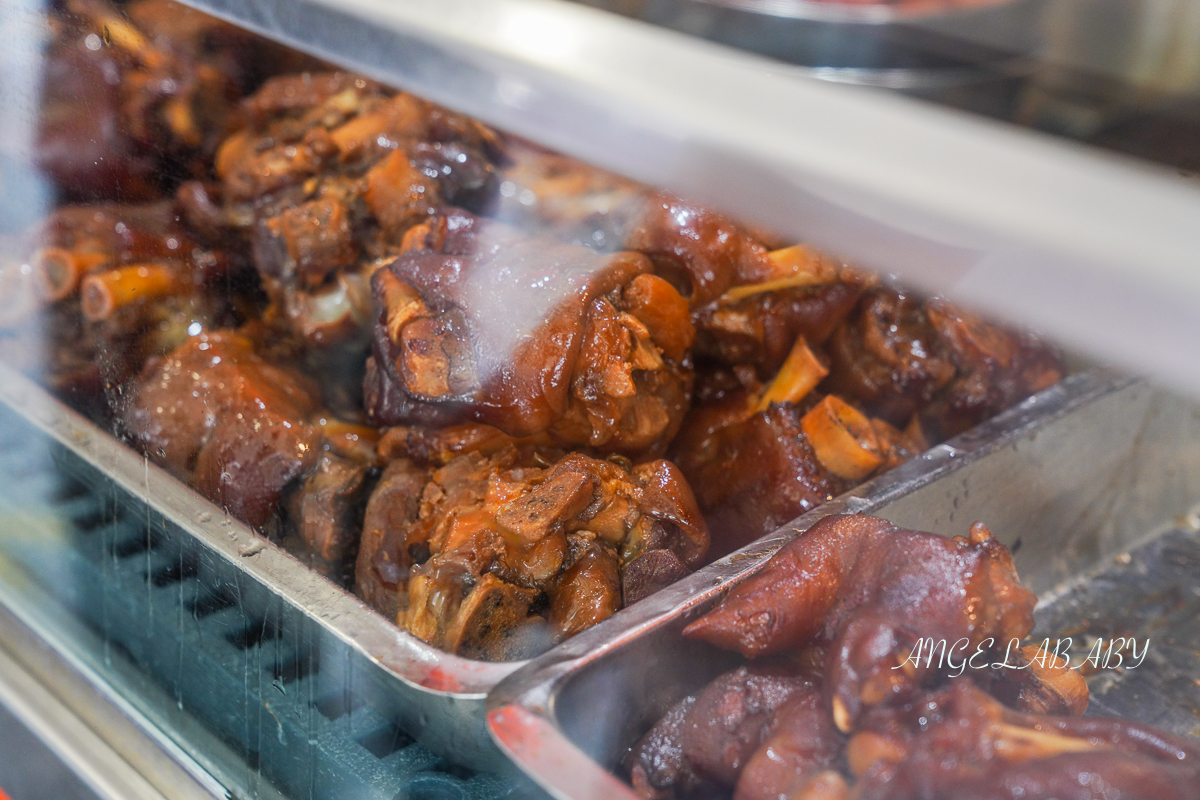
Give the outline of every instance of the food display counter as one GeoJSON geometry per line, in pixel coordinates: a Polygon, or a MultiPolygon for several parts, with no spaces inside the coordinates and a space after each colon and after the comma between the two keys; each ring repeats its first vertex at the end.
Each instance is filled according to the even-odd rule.
{"type": "MultiPolygon", "coordinates": [[[[516,798],[860,797],[1001,790],[1015,762],[1127,788],[1166,763],[1185,784],[1196,769],[1195,563],[1200,489],[1197,436],[1200,189],[1194,181],[1197,9],[1169,0],[1083,6],[1067,0],[847,3],[818,0],[441,0],[434,2],[69,0],[6,6],[0,26],[15,36],[0,83],[12,113],[0,130],[0,719],[14,719],[12,754],[40,742],[82,790],[101,797],[516,798]],[[818,568],[781,580],[778,565],[866,514],[885,518],[889,570],[839,579],[883,605],[894,581],[913,608],[883,660],[936,631],[935,583],[994,576],[966,610],[971,645],[978,615],[1024,644],[1075,642],[1074,672],[1043,654],[1034,683],[904,664],[883,693],[845,679],[835,655],[847,616],[771,652],[805,690],[828,754],[818,777],[738,780],[755,748],[791,723],[765,712],[754,731],[695,712],[689,721],[751,749],[719,769],[669,722],[758,664],[754,646],[725,647],[694,632],[764,584],[825,586],[818,568]],[[950,687],[995,717],[1000,745],[966,778],[915,778],[927,741],[897,709],[950,687]],[[954,570],[919,573],[955,546],[954,570]]],[[[37,798],[39,786],[0,741],[0,789],[37,798]]],[[[829,603],[856,611],[831,583],[829,603]]]]}

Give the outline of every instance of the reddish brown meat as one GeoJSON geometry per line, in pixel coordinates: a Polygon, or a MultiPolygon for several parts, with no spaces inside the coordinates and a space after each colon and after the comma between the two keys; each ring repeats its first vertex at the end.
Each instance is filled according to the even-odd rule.
{"type": "Polygon", "coordinates": [[[937,672],[935,666],[921,664],[894,671],[920,638],[966,642],[966,651],[1004,652],[1010,641],[1023,639],[1032,628],[1033,595],[1020,585],[1008,553],[980,523],[972,527],[969,540],[901,530],[873,517],[836,515],[823,520],[781,550],[762,571],[733,590],[717,608],[688,627],[684,634],[751,656],[779,653],[825,642],[831,646],[826,685],[835,721],[842,731],[851,730],[863,709],[904,694],[937,672]]]}
{"type": "Polygon", "coordinates": [[[713,533],[712,558],[728,554],[847,490],[852,484],[830,473],[817,459],[799,424],[806,408],[789,403],[772,405],[762,412],[747,413],[748,398],[742,393],[735,393],[717,402],[694,408],[685,421],[680,435],[672,446],[672,455],[691,485],[713,533]]]}
{"type": "Polygon", "coordinates": [[[851,768],[860,775],[852,796],[858,800],[1104,800],[1117,797],[1132,800],[1193,800],[1200,797],[1200,748],[1194,740],[1177,737],[1128,720],[1023,714],[1005,708],[966,680],[957,680],[945,689],[875,713],[865,721],[866,728],[850,744],[851,768]]]}
{"type": "Polygon", "coordinates": [[[694,772],[683,753],[683,733],[689,713],[698,698],[694,695],[684,698],[669,709],[666,713],[627,753],[627,760],[630,771],[630,780],[636,793],[647,800],[668,800],[718,792],[720,788],[711,785],[694,772]]]}
{"type": "Polygon", "coordinates": [[[967,540],[899,530],[882,520],[863,516],[834,516],[824,520],[778,552],[758,574],[736,587],[715,609],[686,629],[684,634],[750,655],[775,655],[723,675],[698,694],[681,700],[630,752],[631,782],[639,795],[650,800],[727,797],[731,786],[734,800],[1038,800],[1179,799],[1200,797],[1200,745],[1127,720],[1046,715],[1046,709],[1078,715],[1087,707],[1087,687],[1078,673],[1027,648],[1003,656],[1020,670],[977,669],[952,678],[949,664],[908,659],[917,638],[958,642],[959,657],[982,656],[985,668],[1030,631],[1034,598],[1018,582],[1007,551],[977,522],[967,540]],[[1007,708],[982,688],[996,690],[1018,707],[1038,709],[1038,714],[1007,708]],[[790,690],[778,681],[782,664],[784,680],[802,678],[790,690]]]}
{"type": "Polygon", "coordinates": [[[656,272],[671,281],[695,308],[712,302],[733,285],[758,283],[775,276],[776,271],[767,257],[767,249],[744,229],[716,212],[661,193],[654,193],[646,199],[639,210],[636,225],[626,238],[624,248],[646,254],[654,263],[656,272]]]}
{"type": "Polygon", "coordinates": [[[327,404],[341,413],[361,412],[363,368],[375,309],[369,281],[379,266],[403,251],[410,228],[427,220],[442,203],[484,205],[495,189],[493,164],[500,156],[499,137],[479,123],[347,72],[289,74],[269,80],[241,106],[250,124],[224,140],[214,162],[220,186],[185,185],[180,194],[189,220],[211,233],[235,240],[249,239],[255,265],[271,305],[264,316],[301,345],[305,364],[319,377],[327,404]]]}
{"type": "Polygon", "coordinates": [[[869,413],[902,428],[917,413],[935,440],[949,437],[1057,382],[1064,373],[1061,361],[1053,351],[1030,335],[1015,333],[985,322],[938,299],[926,301],[904,292],[878,288],[865,296],[854,313],[833,334],[829,348],[832,361],[826,388],[861,406],[869,413]]]}
{"type": "Polygon", "coordinates": [[[718,678],[698,695],[682,726],[682,752],[690,767],[700,775],[724,787],[733,788],[750,758],[774,732],[781,711],[796,701],[809,702],[819,695],[819,686],[790,664],[764,662],[734,670],[718,678]]]}
{"type": "Polygon", "coordinates": [[[812,345],[823,343],[855,305],[863,291],[863,279],[848,274],[845,278],[813,286],[760,292],[739,300],[727,301],[720,298],[695,310],[693,317],[697,330],[696,354],[728,365],[751,364],[763,378],[773,375],[783,363],[797,338],[802,335],[812,345]]]}
{"type": "Polygon", "coordinates": [[[790,716],[789,708],[807,705],[820,696],[817,684],[794,665],[782,661],[741,667],[720,676],[699,693],[685,698],[670,709],[658,724],[631,748],[627,756],[632,782],[639,795],[652,800],[661,800],[721,796],[733,789],[748,761],[774,735],[780,715],[790,716]]]}
{"type": "Polygon", "coordinates": [[[669,550],[688,567],[699,563],[707,546],[707,534],[687,486],[672,465],[661,460],[631,468],[577,454],[566,455],[547,467],[544,451],[507,442],[492,451],[489,437],[457,437],[466,449],[439,464],[418,465],[412,459],[422,448],[422,436],[408,436],[409,447],[388,466],[368,505],[357,571],[357,593],[381,611],[395,615],[414,635],[452,652],[495,659],[516,657],[573,634],[609,616],[622,606],[621,567],[652,551],[669,550]],[[483,451],[470,449],[471,443],[483,445],[483,451]]]}
{"type": "Polygon", "coordinates": [[[845,742],[835,727],[825,706],[819,686],[792,696],[775,714],[770,733],[747,761],[737,780],[733,800],[776,800],[781,797],[794,797],[829,770],[836,770],[840,763],[845,742]]]}
{"type": "Polygon", "coordinates": [[[604,258],[580,248],[534,239],[521,239],[510,229],[461,217],[438,243],[444,252],[416,251],[405,254],[373,279],[375,295],[382,309],[376,326],[366,386],[368,412],[377,423],[444,425],[472,420],[492,425],[515,437],[543,434],[566,446],[588,445],[602,451],[639,455],[661,453],[681,421],[689,396],[691,373],[687,353],[692,333],[685,306],[673,290],[651,274],[645,258],[627,252],[604,258]]]}
{"type": "Polygon", "coordinates": [[[136,445],[168,469],[251,525],[262,525],[273,512],[286,485],[314,467],[320,457],[321,432],[305,421],[318,406],[311,384],[294,372],[267,363],[257,356],[250,341],[232,332],[217,332],[191,340],[156,364],[151,364],[132,389],[130,403],[123,415],[123,425],[136,445]]]}
{"type": "Polygon", "coordinates": [[[132,441],[155,460],[247,524],[261,527],[273,517],[286,495],[291,526],[319,560],[334,563],[345,557],[357,538],[365,474],[375,458],[371,450],[355,446],[355,440],[372,433],[338,423],[320,409],[314,384],[294,370],[265,362],[246,335],[226,330],[195,337],[156,363],[151,363],[132,387],[121,420],[132,441]]]}

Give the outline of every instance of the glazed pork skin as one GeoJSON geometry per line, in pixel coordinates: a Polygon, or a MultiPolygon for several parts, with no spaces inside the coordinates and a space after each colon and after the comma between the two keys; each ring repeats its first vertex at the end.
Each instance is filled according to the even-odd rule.
{"type": "Polygon", "coordinates": [[[869,291],[829,339],[830,375],[822,388],[839,395],[892,425],[903,427],[917,414],[933,441],[943,440],[968,428],[1060,380],[1066,372],[1058,354],[1031,334],[1019,333],[989,323],[938,298],[926,300],[904,291],[882,288],[869,291]]]}
{"type": "Polygon", "coordinates": [[[990,640],[987,651],[1004,651],[1010,641],[1023,639],[1033,628],[1034,595],[1020,585],[1007,550],[978,522],[967,537],[948,538],[898,529],[882,519],[860,515],[835,515],[825,518],[780,550],[763,570],[732,590],[719,606],[686,628],[684,634],[751,657],[797,650],[812,645],[829,645],[831,654],[826,667],[826,686],[837,728],[849,731],[863,709],[912,691],[937,671],[922,664],[907,670],[892,670],[919,638],[967,642],[968,653],[990,640]]]}
{"type": "Polygon", "coordinates": [[[864,720],[864,729],[849,741],[850,767],[858,778],[849,797],[860,800],[1104,800],[1114,797],[1131,800],[1195,800],[1200,797],[1200,748],[1193,738],[1175,736],[1131,720],[1085,717],[1060,717],[1022,713],[1005,707],[966,679],[956,679],[949,686],[922,695],[911,702],[877,710],[864,720]]]}
{"type": "Polygon", "coordinates": [[[121,418],[130,440],[151,458],[250,525],[263,525],[275,510],[286,486],[315,466],[320,458],[321,432],[305,420],[318,407],[313,386],[303,376],[261,360],[248,339],[228,330],[192,339],[156,363],[149,364],[130,392],[130,401],[121,418]]]}
{"type": "Polygon", "coordinates": [[[481,422],[518,437],[545,433],[560,446],[588,446],[603,452],[639,457],[660,454],[678,427],[690,398],[691,372],[688,353],[694,333],[683,300],[665,281],[651,274],[649,261],[633,252],[602,256],[580,248],[544,240],[518,238],[506,227],[476,220],[439,243],[442,251],[421,250],[405,253],[373,279],[374,294],[382,310],[375,328],[365,387],[367,409],[374,423],[442,426],[468,421],[481,422]]]}

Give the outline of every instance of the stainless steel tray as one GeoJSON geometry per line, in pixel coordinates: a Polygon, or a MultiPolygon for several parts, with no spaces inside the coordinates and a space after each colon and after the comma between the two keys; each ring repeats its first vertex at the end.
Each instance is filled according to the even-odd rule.
{"type": "Polygon", "coordinates": [[[63,404],[27,378],[0,363],[0,401],[60,444],[64,453],[58,467],[93,485],[103,483],[117,500],[142,515],[180,552],[179,563],[193,565],[206,585],[232,588],[245,621],[283,630],[321,660],[323,678],[331,685],[350,687],[373,704],[389,710],[405,730],[434,751],[463,765],[490,770],[507,765],[483,727],[485,695],[520,663],[487,663],[464,659],[437,650],[407,634],[353,596],[315,572],[63,404]]]}
{"type": "Polygon", "coordinates": [[[1093,710],[1123,713],[1185,734],[1200,731],[1195,709],[1200,707],[1197,608],[1200,604],[1200,519],[1191,511],[1200,501],[1200,409],[1142,383],[1103,372],[1077,375],[946,444],[826,504],[766,538],[718,562],[529,663],[498,686],[489,698],[489,729],[501,748],[555,797],[582,800],[635,797],[607,768],[673,703],[737,661],[731,655],[680,637],[682,627],[714,604],[730,588],[758,570],[775,551],[826,514],[867,511],[903,526],[947,535],[964,533],[973,520],[985,520],[1000,540],[1013,549],[1021,580],[1041,598],[1039,635],[1139,635],[1153,638],[1152,654],[1138,670],[1103,675],[1093,687],[1093,710]],[[1173,613],[1168,637],[1162,627],[1173,613]]]}

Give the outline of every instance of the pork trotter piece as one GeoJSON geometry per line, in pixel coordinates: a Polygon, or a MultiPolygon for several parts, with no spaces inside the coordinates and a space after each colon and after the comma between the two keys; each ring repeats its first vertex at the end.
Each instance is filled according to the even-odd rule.
{"type": "Polygon", "coordinates": [[[789,403],[775,404],[760,412],[746,413],[746,399],[739,394],[711,405],[695,407],[686,419],[671,453],[688,479],[714,533],[711,557],[723,557],[850,488],[853,484],[830,472],[818,459],[801,427],[803,407],[789,403]]]}
{"type": "Polygon", "coordinates": [[[690,396],[691,371],[688,353],[694,333],[682,297],[651,271],[648,260],[631,252],[602,257],[585,249],[538,239],[518,239],[505,226],[468,220],[469,233],[455,233],[440,244],[442,252],[422,250],[405,253],[372,280],[380,310],[365,387],[368,412],[377,424],[445,425],[473,421],[493,426],[514,437],[545,434],[562,446],[589,446],[605,452],[635,456],[660,455],[679,425],[690,396]]]}
{"type": "Polygon", "coordinates": [[[569,636],[609,616],[622,606],[622,570],[666,550],[689,570],[701,562],[708,543],[707,531],[683,478],[669,462],[655,461],[632,467],[570,453],[548,467],[542,451],[509,444],[487,455],[475,449],[450,456],[443,465],[419,464],[407,455],[390,462],[369,502],[356,574],[358,594],[418,637],[444,649],[467,656],[500,659],[517,657],[569,636]]]}
{"type": "Polygon", "coordinates": [[[1065,371],[1058,355],[1030,334],[1019,334],[988,323],[939,299],[923,300],[908,293],[882,288],[870,291],[831,337],[829,349],[832,362],[826,388],[861,406],[867,412],[897,426],[905,426],[916,413],[936,441],[962,431],[1060,380],[1065,371]]]}
{"type": "Polygon", "coordinates": [[[838,729],[851,731],[863,709],[912,691],[937,671],[936,665],[906,661],[918,639],[965,641],[968,655],[981,646],[985,652],[1003,652],[1011,641],[1023,639],[1033,628],[1034,595],[1019,584],[1009,553],[980,522],[972,526],[969,539],[901,530],[879,518],[836,514],[821,521],[781,550],[762,571],[734,589],[713,611],[689,625],[684,634],[753,657],[819,644],[830,645],[826,681],[828,700],[838,729]]]}
{"type": "Polygon", "coordinates": [[[364,486],[365,473],[374,458],[346,445],[355,435],[338,430],[320,409],[315,386],[295,370],[269,363],[256,353],[253,343],[243,334],[225,330],[195,337],[157,362],[151,362],[131,389],[129,403],[122,413],[122,425],[134,443],[160,464],[247,524],[260,527],[270,520],[287,494],[290,520],[305,543],[321,561],[334,562],[345,557],[357,537],[356,511],[364,486]]]}
{"type": "Polygon", "coordinates": [[[853,797],[859,800],[1059,800],[1100,800],[1117,797],[1132,800],[1194,800],[1200,797],[1200,747],[1191,738],[1177,737],[1129,720],[1083,717],[1057,717],[1023,713],[1007,709],[968,680],[958,679],[943,689],[917,697],[912,702],[874,711],[864,719],[864,728],[849,741],[849,767],[858,777],[853,797]]]}
{"type": "Polygon", "coordinates": [[[720,676],[696,695],[687,697],[670,709],[660,722],[630,749],[627,759],[633,785],[641,796],[658,800],[708,796],[733,789],[743,770],[765,740],[769,740],[777,728],[776,719],[789,708],[813,705],[820,699],[819,684],[795,665],[785,661],[767,661],[737,668],[720,676]]]}

